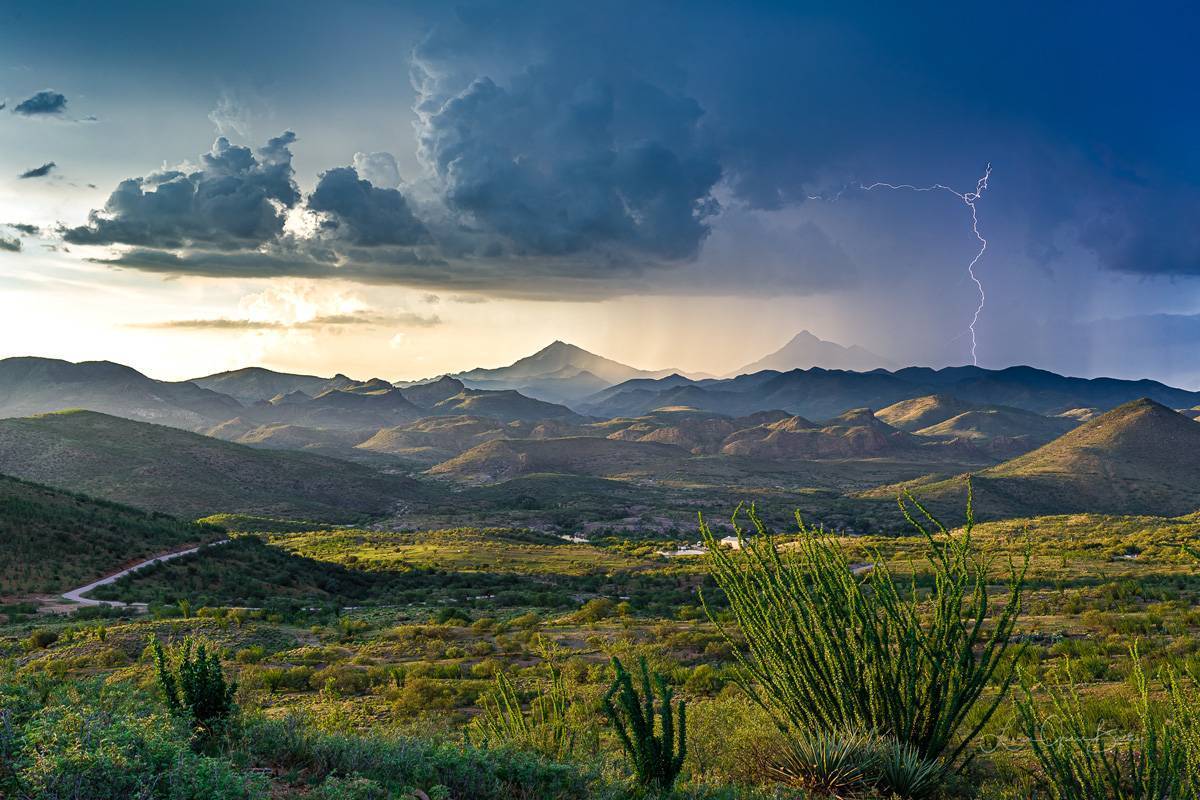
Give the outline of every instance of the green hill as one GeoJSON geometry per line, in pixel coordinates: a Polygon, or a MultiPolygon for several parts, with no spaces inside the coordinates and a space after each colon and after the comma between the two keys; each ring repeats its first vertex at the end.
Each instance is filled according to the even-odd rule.
{"type": "MultiPolygon", "coordinates": [[[[1200,509],[1200,425],[1152,400],[1142,399],[1125,404],[1086,423],[1036,450],[979,472],[974,480],[978,514],[992,518],[1081,512],[1178,516],[1200,509]]],[[[919,481],[907,485],[920,497],[936,507],[961,507],[963,491],[962,478],[938,481],[919,481]]],[[[894,498],[898,486],[884,486],[863,495],[883,499],[894,498]]]]}
{"type": "Polygon", "coordinates": [[[224,538],[224,530],[212,525],[185,522],[163,514],[149,512],[0,475],[0,593],[9,597],[38,593],[58,593],[78,587],[133,563],[174,549],[224,538]]]}
{"type": "Polygon", "coordinates": [[[949,395],[936,394],[899,401],[875,412],[875,416],[893,427],[910,432],[914,432],[943,422],[967,411],[977,408],[974,404],[967,403],[949,395]]]}
{"type": "Polygon", "coordinates": [[[996,407],[966,411],[941,422],[916,431],[916,435],[947,439],[954,439],[971,443],[997,455],[1023,453],[1049,442],[1076,427],[1078,423],[1074,420],[1061,417],[1048,417],[1020,409],[996,407]]]}
{"type": "Polygon", "coordinates": [[[153,510],[191,518],[219,512],[236,512],[343,522],[386,513],[398,503],[421,498],[426,490],[412,479],[380,473],[367,467],[309,453],[261,450],[167,427],[127,420],[93,412],[77,411],[0,421],[0,472],[153,510]]]}

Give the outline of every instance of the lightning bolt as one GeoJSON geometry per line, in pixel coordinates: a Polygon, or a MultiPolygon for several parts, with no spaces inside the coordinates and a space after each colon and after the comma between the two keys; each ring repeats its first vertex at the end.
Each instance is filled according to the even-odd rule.
{"type": "Polygon", "coordinates": [[[984,287],[975,270],[986,251],[988,243],[980,230],[976,204],[988,187],[992,166],[988,163],[983,174],[978,180],[973,191],[961,192],[949,186],[939,183],[926,186],[918,186],[911,184],[894,184],[880,181],[868,185],[860,183],[855,186],[844,187],[831,198],[820,195],[809,195],[807,199],[818,200],[838,200],[849,189],[857,189],[863,191],[873,191],[878,189],[903,190],[923,193],[945,191],[955,196],[970,210],[972,231],[979,244],[978,250],[967,266],[968,275],[975,285],[978,293],[978,302],[968,328],[970,334],[972,363],[978,367],[976,326],[986,305],[986,295],[984,287]]]}

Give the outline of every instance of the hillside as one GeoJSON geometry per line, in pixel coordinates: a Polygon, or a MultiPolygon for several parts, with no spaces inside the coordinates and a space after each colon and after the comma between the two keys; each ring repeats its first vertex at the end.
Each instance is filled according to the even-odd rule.
{"type": "Polygon", "coordinates": [[[396,476],[386,476],[366,467],[308,453],[256,449],[158,425],[136,422],[93,412],[79,411],[0,421],[0,472],[145,508],[191,518],[219,512],[237,512],[343,521],[385,513],[399,503],[420,497],[424,490],[416,482],[396,476]]]}
{"type": "Polygon", "coordinates": [[[283,373],[259,367],[249,367],[192,379],[188,382],[230,396],[246,405],[299,391],[311,397],[332,388],[342,388],[355,382],[341,373],[331,378],[324,378],[310,375],[283,373]]]}
{"type": "Polygon", "coordinates": [[[204,428],[238,415],[242,407],[235,399],[186,382],[174,383],[154,380],[129,367],[107,361],[74,363],[55,359],[24,357],[0,360],[0,417],[19,417],[77,408],[81,408],[122,417],[193,430],[204,428]]]}
{"type": "Polygon", "coordinates": [[[605,477],[653,473],[657,475],[677,468],[688,456],[687,450],[672,445],[648,442],[636,442],[586,437],[570,437],[544,440],[497,440],[480,445],[430,469],[429,474],[472,483],[489,483],[535,473],[561,473],[605,477]]]}
{"type": "MultiPolygon", "coordinates": [[[[1177,516],[1198,510],[1200,501],[1200,425],[1152,400],[1142,399],[1121,406],[1024,455],[979,472],[974,479],[977,508],[982,517],[1002,517],[1081,512],[1177,516]]],[[[934,505],[961,504],[963,485],[961,478],[935,482],[919,482],[910,486],[914,493],[934,505]]],[[[897,487],[882,487],[863,496],[880,498],[894,497],[897,487]]]]}
{"type": "Polygon", "coordinates": [[[736,418],[701,411],[684,406],[657,409],[644,416],[633,418],[617,418],[587,426],[584,430],[589,434],[603,435],[607,438],[629,441],[654,442],[676,445],[696,454],[716,453],[727,438],[739,430],[787,418],[784,412],[764,412],[750,417],[736,418]]]}
{"type": "Polygon", "coordinates": [[[5,597],[40,593],[60,593],[102,577],[134,562],[178,548],[223,538],[225,532],[214,526],[185,522],[162,514],[146,512],[134,508],[0,475],[0,586],[5,597]]]}
{"type": "Polygon", "coordinates": [[[867,371],[878,368],[889,368],[895,366],[885,359],[857,345],[846,346],[819,338],[807,330],[803,330],[778,350],[735,371],[733,375],[749,374],[765,370],[784,372],[796,369],[819,367],[827,369],[867,371]]]}
{"type": "Polygon", "coordinates": [[[427,417],[405,425],[382,429],[370,438],[357,445],[358,450],[398,456],[431,465],[447,460],[474,447],[492,440],[525,438],[536,439],[569,435],[575,430],[572,426],[552,421],[533,423],[516,421],[503,422],[493,418],[467,415],[427,417]]]}
{"type": "Polygon", "coordinates": [[[977,408],[975,404],[964,402],[955,397],[944,394],[934,394],[901,401],[890,405],[875,412],[876,417],[890,425],[899,429],[912,432],[938,424],[967,411],[977,408]]]}
{"type": "Polygon", "coordinates": [[[970,410],[915,432],[919,436],[967,442],[997,455],[1024,453],[1049,442],[1076,427],[1078,423],[1074,420],[1062,417],[1047,417],[1018,409],[998,407],[970,410]]]}

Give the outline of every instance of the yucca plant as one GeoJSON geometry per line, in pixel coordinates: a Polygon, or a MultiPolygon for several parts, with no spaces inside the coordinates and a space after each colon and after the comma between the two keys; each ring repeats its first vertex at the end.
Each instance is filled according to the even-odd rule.
{"type": "Polygon", "coordinates": [[[169,658],[157,637],[152,637],[151,642],[159,685],[169,710],[175,716],[186,719],[192,731],[194,747],[199,750],[210,749],[224,739],[232,730],[237,718],[238,709],[235,699],[237,682],[226,680],[218,654],[202,642],[197,645],[190,637],[185,640],[173,658],[169,658]]]}
{"type": "Polygon", "coordinates": [[[614,728],[640,785],[652,791],[665,793],[671,790],[681,770],[686,754],[686,704],[681,700],[673,707],[673,691],[661,674],[654,673],[653,680],[644,657],[639,660],[641,679],[641,697],[635,689],[632,678],[615,655],[612,659],[615,679],[602,700],[602,707],[614,728]],[[655,716],[656,694],[658,710],[657,733],[655,716]]]}
{"type": "Polygon", "coordinates": [[[1197,797],[1186,773],[1188,755],[1171,724],[1151,708],[1148,683],[1134,647],[1131,652],[1134,661],[1133,678],[1136,694],[1135,704],[1139,725],[1130,737],[1088,725],[1081,699],[1068,663],[1065,668],[1066,685],[1062,687],[1045,687],[1045,699],[1037,697],[1028,680],[1022,680],[1023,692],[1017,703],[1020,720],[1041,770],[1039,779],[1054,800],[1183,800],[1197,797]]]}
{"type": "Polygon", "coordinates": [[[495,675],[493,692],[481,699],[482,713],[472,721],[472,741],[479,746],[501,745],[538,752],[552,759],[563,761],[574,755],[576,737],[569,720],[571,699],[561,672],[551,665],[551,677],[548,691],[533,700],[528,711],[523,710],[515,684],[506,673],[500,672],[495,675]]]}
{"type": "Polygon", "coordinates": [[[787,784],[821,796],[841,797],[861,793],[871,788],[878,778],[882,756],[882,743],[878,736],[856,731],[803,732],[788,740],[769,768],[773,776],[787,784]]]}
{"type": "Polygon", "coordinates": [[[708,616],[721,630],[740,662],[740,686],[768,712],[785,736],[811,732],[863,731],[879,733],[913,749],[923,761],[941,760],[955,770],[967,762],[966,750],[1002,701],[1012,682],[1013,642],[1028,556],[1020,567],[1010,564],[1005,603],[996,609],[988,593],[991,563],[978,554],[972,541],[973,505],[969,483],[966,524],[962,532],[952,534],[907,492],[898,499],[901,511],[927,542],[926,559],[933,585],[926,596],[919,591],[916,577],[902,587],[879,554],[872,557],[872,569],[856,571],[838,539],[823,530],[810,528],[796,515],[799,534],[793,546],[783,549],[751,508],[752,536],[733,519],[741,547],[734,551],[723,546],[702,518],[700,526],[707,547],[710,573],[724,593],[745,646],[735,640],[702,595],[708,616]]]}

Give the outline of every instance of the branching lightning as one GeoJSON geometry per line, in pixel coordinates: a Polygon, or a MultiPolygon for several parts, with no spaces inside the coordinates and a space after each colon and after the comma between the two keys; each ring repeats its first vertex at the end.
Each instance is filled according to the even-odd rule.
{"type": "Polygon", "coordinates": [[[809,199],[818,200],[832,199],[837,201],[849,188],[856,188],[862,191],[873,191],[878,189],[905,190],[917,192],[926,192],[945,191],[955,196],[971,211],[972,231],[979,243],[979,249],[968,265],[967,271],[978,292],[978,302],[968,328],[970,334],[972,363],[978,366],[976,326],[987,302],[984,287],[975,270],[976,267],[986,251],[988,242],[980,231],[976,203],[987,188],[992,168],[988,162],[983,175],[978,180],[974,191],[960,192],[944,184],[934,184],[927,186],[918,186],[910,184],[894,184],[883,182],[876,182],[868,185],[861,183],[853,187],[845,187],[830,199],[820,195],[808,195],[809,199]]]}

